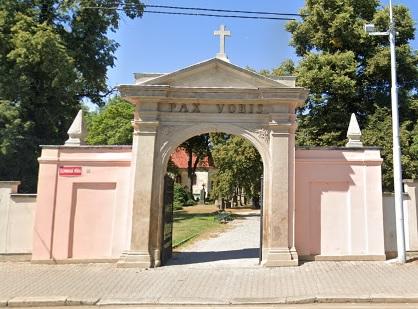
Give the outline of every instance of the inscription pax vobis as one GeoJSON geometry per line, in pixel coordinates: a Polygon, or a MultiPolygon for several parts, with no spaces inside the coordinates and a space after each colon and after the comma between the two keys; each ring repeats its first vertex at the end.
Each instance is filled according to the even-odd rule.
{"type": "MultiPolygon", "coordinates": [[[[216,111],[219,113],[251,113],[249,114],[255,113],[259,114],[263,113],[263,104],[256,104],[258,105],[252,104],[216,104],[216,111]]],[[[200,113],[200,103],[186,104],[182,104],[170,103],[170,112],[189,113],[200,113]]]]}

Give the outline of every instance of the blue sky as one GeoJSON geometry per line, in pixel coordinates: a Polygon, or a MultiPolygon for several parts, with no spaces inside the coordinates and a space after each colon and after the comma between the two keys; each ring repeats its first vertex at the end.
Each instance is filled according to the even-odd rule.
{"type": "MultiPolygon", "coordinates": [[[[290,34],[285,31],[285,21],[251,20],[224,18],[144,14],[143,18],[134,20],[124,17],[118,31],[110,36],[121,45],[116,53],[117,59],[115,67],[110,69],[108,73],[108,83],[110,87],[120,84],[133,83],[133,72],[170,72],[214,57],[219,50],[219,38],[212,35],[214,31],[224,23],[233,36],[227,38],[226,47],[227,54],[232,63],[244,67],[249,66],[256,69],[270,69],[277,66],[283,60],[287,58],[297,59],[293,48],[289,46],[290,34]]],[[[304,0],[212,0],[146,0],[147,4],[182,6],[237,10],[250,10],[292,13],[297,13],[304,4],[304,0]]],[[[403,4],[409,7],[412,12],[414,20],[418,20],[418,0],[393,0],[395,4],[403,4]]],[[[418,50],[418,39],[411,44],[418,50]]],[[[389,0],[383,0],[382,4],[387,5],[389,0]]]]}

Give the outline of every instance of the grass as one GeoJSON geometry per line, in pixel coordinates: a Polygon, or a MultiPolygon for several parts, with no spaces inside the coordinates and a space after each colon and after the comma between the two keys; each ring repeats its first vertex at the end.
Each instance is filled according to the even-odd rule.
{"type": "Polygon", "coordinates": [[[227,229],[228,224],[223,224],[235,218],[240,219],[240,212],[247,212],[252,208],[248,207],[242,207],[227,210],[227,213],[222,214],[218,214],[218,208],[214,205],[196,205],[192,206],[184,207],[180,210],[175,210],[173,220],[173,243],[172,241],[173,248],[182,246],[201,239],[205,239],[206,237],[210,237],[214,233],[222,233],[227,229]]]}
{"type": "Polygon", "coordinates": [[[190,240],[204,233],[214,230],[218,228],[222,225],[216,218],[216,209],[210,206],[206,205],[207,206],[192,206],[183,208],[183,210],[175,211],[174,213],[173,236],[173,247],[176,247],[180,245],[184,245],[186,243],[190,240]]]}

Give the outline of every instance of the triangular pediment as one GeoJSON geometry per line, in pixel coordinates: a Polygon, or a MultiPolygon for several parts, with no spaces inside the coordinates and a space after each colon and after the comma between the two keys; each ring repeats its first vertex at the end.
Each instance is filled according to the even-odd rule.
{"type": "Polygon", "coordinates": [[[272,79],[267,78],[251,71],[226,62],[219,59],[216,58],[182,69],[172,73],[166,74],[153,78],[142,81],[137,80],[137,85],[148,85],[152,86],[161,85],[174,87],[195,88],[243,88],[247,89],[256,88],[276,88],[289,87],[284,84],[272,79]]]}

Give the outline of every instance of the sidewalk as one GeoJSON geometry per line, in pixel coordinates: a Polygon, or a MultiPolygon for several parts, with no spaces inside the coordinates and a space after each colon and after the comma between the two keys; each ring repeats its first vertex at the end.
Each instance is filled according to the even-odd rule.
{"type": "Polygon", "coordinates": [[[116,268],[115,264],[61,265],[42,265],[14,262],[0,263],[0,306],[45,305],[116,304],[240,304],[310,303],[315,302],[418,302],[418,262],[402,265],[397,265],[384,262],[312,262],[291,268],[231,267],[207,268],[187,266],[169,266],[147,270],[116,268]]]}

